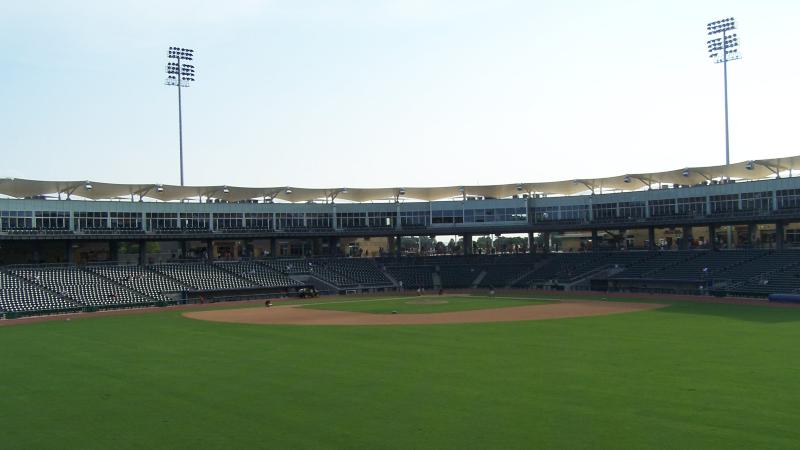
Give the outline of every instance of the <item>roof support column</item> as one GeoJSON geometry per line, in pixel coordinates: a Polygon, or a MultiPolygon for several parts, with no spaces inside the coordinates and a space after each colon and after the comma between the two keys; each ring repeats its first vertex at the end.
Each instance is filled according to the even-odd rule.
{"type": "Polygon", "coordinates": [[[756,248],[758,239],[758,227],[756,223],[750,223],[746,226],[748,226],[748,242],[751,248],[756,248]]]}
{"type": "Polygon", "coordinates": [[[109,248],[109,261],[116,262],[118,261],[119,257],[119,242],[116,240],[112,240],[108,242],[109,248]]]}
{"type": "Polygon", "coordinates": [[[472,253],[473,234],[464,234],[462,243],[463,249],[462,251],[465,256],[473,254],[472,253]]]}
{"type": "Polygon", "coordinates": [[[143,266],[146,265],[146,241],[142,239],[141,238],[138,242],[139,246],[138,253],[138,259],[139,265],[143,266]]]}
{"type": "Polygon", "coordinates": [[[784,249],[785,231],[784,222],[777,222],[775,225],[775,246],[776,250],[780,251],[784,249]]]}
{"type": "Polygon", "coordinates": [[[708,226],[709,242],[710,248],[711,250],[715,250],[717,249],[716,228],[716,224],[709,224],[708,226]]]}
{"type": "Polygon", "coordinates": [[[649,226],[648,229],[648,241],[647,250],[651,250],[651,251],[656,249],[655,240],[655,227],[653,226],[649,226]]]}
{"type": "Polygon", "coordinates": [[[339,238],[335,236],[333,236],[329,238],[329,251],[332,256],[338,256],[339,254],[338,250],[339,242],[339,238]]]}
{"type": "Polygon", "coordinates": [[[679,250],[688,250],[690,247],[692,239],[693,241],[692,231],[692,227],[685,224],[682,228],[682,236],[679,242],[679,250]]]}
{"type": "Polygon", "coordinates": [[[66,264],[67,263],[73,263],[74,258],[73,243],[71,240],[67,240],[64,242],[65,246],[64,250],[65,250],[64,256],[66,264]]]}

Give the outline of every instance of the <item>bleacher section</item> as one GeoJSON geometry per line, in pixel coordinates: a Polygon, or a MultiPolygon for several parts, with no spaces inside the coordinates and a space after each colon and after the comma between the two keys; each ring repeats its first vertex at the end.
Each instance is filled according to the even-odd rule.
{"type": "Polygon", "coordinates": [[[44,311],[55,312],[72,311],[80,309],[82,306],[73,301],[69,300],[32,283],[6,273],[0,271],[0,312],[35,312],[44,311]]]}
{"type": "Polygon", "coordinates": [[[65,298],[81,304],[96,307],[111,307],[135,304],[144,304],[153,303],[153,299],[93,273],[74,267],[40,268],[27,267],[11,270],[12,274],[52,291],[65,298]]]}
{"type": "Polygon", "coordinates": [[[527,272],[532,270],[536,266],[527,264],[507,265],[501,265],[481,266],[487,273],[480,282],[478,287],[490,287],[501,288],[508,287],[513,282],[527,272]]]}
{"type": "Polygon", "coordinates": [[[175,264],[163,264],[147,266],[152,270],[165,275],[178,281],[190,287],[195,290],[210,290],[239,289],[255,287],[256,283],[247,280],[230,272],[221,269],[212,264],[198,263],[177,263],[175,264]]]}
{"type": "Polygon", "coordinates": [[[437,278],[444,289],[469,288],[479,280],[479,287],[508,287],[510,283],[522,288],[578,286],[582,288],[660,292],[713,293],[717,295],[765,296],[771,293],[800,293],[800,252],[792,251],[733,250],[725,251],[692,250],[688,251],[643,251],[562,253],[531,255],[447,257],[270,259],[235,262],[176,263],[145,266],[105,265],[79,266],[0,266],[0,314],[8,316],[171,303],[176,297],[164,293],[182,293],[195,290],[226,291],[299,287],[304,284],[289,277],[288,273],[316,277],[341,290],[367,288],[392,289],[395,280],[406,289],[433,288],[437,278]]]}
{"type": "Polygon", "coordinates": [[[341,288],[351,288],[357,286],[356,282],[341,274],[327,267],[326,263],[319,261],[314,261],[311,265],[311,269],[310,273],[314,276],[341,288]]]}
{"type": "Polygon", "coordinates": [[[433,278],[434,266],[405,266],[392,264],[394,265],[386,265],[386,270],[399,282],[401,282],[404,289],[433,288],[433,278]]]}
{"type": "Polygon", "coordinates": [[[604,263],[604,255],[600,253],[564,253],[551,255],[541,266],[516,282],[514,287],[528,287],[537,283],[553,281],[562,283],[571,281],[577,279],[582,275],[595,269],[604,263]]]}
{"type": "Polygon", "coordinates": [[[90,266],[86,269],[144,294],[151,298],[160,301],[170,301],[174,299],[164,294],[166,292],[180,292],[186,290],[188,286],[170,277],[158,272],[148,270],[140,266],[126,266],[103,265],[99,266],[90,266]]]}
{"type": "Polygon", "coordinates": [[[442,285],[443,287],[452,288],[469,288],[482,270],[482,266],[452,265],[446,264],[444,265],[437,266],[442,285]]]}
{"type": "Polygon", "coordinates": [[[659,252],[652,252],[651,257],[642,259],[635,264],[630,265],[623,271],[611,277],[618,279],[643,278],[652,278],[654,273],[666,270],[689,261],[694,258],[700,256],[705,252],[695,251],[663,251],[659,252]]]}
{"type": "Polygon", "coordinates": [[[326,266],[327,268],[344,276],[361,286],[390,286],[393,284],[378,267],[374,260],[362,258],[348,258],[344,259],[330,259],[326,260],[326,266]]]}
{"type": "Polygon", "coordinates": [[[695,257],[684,259],[677,264],[651,272],[648,276],[658,279],[683,280],[701,281],[704,280],[713,280],[719,276],[723,276],[726,271],[745,264],[751,261],[765,256],[768,252],[756,251],[727,251],[723,252],[713,251],[702,252],[695,257]]]}
{"type": "Polygon", "coordinates": [[[267,265],[251,261],[246,261],[242,262],[230,262],[218,263],[217,267],[233,273],[238,276],[248,280],[255,284],[266,287],[289,287],[303,284],[290,278],[286,275],[280,272],[274,270],[267,265]]]}
{"type": "Polygon", "coordinates": [[[793,293],[800,292],[800,255],[793,251],[775,252],[730,269],[716,276],[721,285],[718,289],[725,293],[739,295],[754,295],[763,296],[772,293],[793,293]]]}
{"type": "Polygon", "coordinates": [[[265,259],[260,261],[261,263],[266,265],[273,270],[287,275],[296,274],[309,274],[311,266],[305,259],[282,259],[265,259]]]}

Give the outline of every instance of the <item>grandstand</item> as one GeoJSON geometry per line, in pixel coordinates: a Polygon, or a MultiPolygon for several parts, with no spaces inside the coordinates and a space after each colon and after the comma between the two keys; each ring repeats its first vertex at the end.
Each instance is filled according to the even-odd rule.
{"type": "Polygon", "coordinates": [[[256,285],[267,287],[281,287],[298,286],[302,284],[292,279],[286,275],[269,267],[268,265],[252,261],[244,261],[242,262],[223,262],[217,263],[217,267],[230,272],[256,285]]]}
{"type": "Polygon", "coordinates": [[[0,271],[0,313],[11,312],[64,312],[80,310],[81,305],[73,301],[23,278],[6,273],[0,271]]]}
{"type": "Polygon", "coordinates": [[[144,267],[133,265],[120,266],[112,265],[100,265],[96,266],[87,266],[86,269],[108,279],[125,286],[132,290],[140,292],[153,299],[159,301],[170,301],[175,299],[167,295],[167,293],[178,293],[183,291],[190,287],[175,279],[155,271],[148,270],[144,267]]]}
{"type": "Polygon", "coordinates": [[[526,255],[463,256],[391,258],[304,258],[228,261],[211,263],[181,262],[145,266],[108,264],[80,266],[70,265],[7,266],[0,268],[0,313],[19,315],[169,304],[186,300],[191,292],[223,293],[231,291],[286,292],[309,284],[292,278],[296,276],[317,277],[338,292],[354,289],[367,290],[434,288],[452,289],[495,288],[599,289],[605,291],[642,291],[751,296],[763,297],[773,293],[800,293],[800,255],[794,251],[741,250],[721,251],[699,250],[677,251],[644,251],[557,253],[526,255]]]}
{"type": "Polygon", "coordinates": [[[24,267],[11,269],[11,274],[28,281],[40,287],[56,293],[65,300],[70,300],[81,305],[106,308],[140,304],[152,303],[153,299],[148,297],[142,293],[128,288],[91,272],[68,266],[69,267],[24,267]]]}
{"type": "Polygon", "coordinates": [[[190,300],[196,292],[216,297],[287,292],[307,284],[332,292],[428,288],[463,289],[495,287],[648,291],[760,296],[800,291],[800,269],[793,249],[800,247],[800,179],[793,176],[800,165],[800,156],[602,178],[479,186],[354,189],[312,189],[293,187],[182,186],[74,181],[0,180],[0,303],[4,312],[23,313],[140,306],[190,300]],[[479,246],[474,236],[528,236],[512,248],[479,246]],[[423,237],[458,236],[455,246],[423,249],[423,237]],[[415,246],[403,241],[418,236],[415,246]]]}

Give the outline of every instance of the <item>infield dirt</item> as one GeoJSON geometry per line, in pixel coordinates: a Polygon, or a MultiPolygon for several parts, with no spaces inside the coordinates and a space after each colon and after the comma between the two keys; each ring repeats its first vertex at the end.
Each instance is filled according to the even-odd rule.
{"type": "Polygon", "coordinates": [[[668,305],[652,303],[613,302],[601,301],[562,300],[551,304],[425,314],[374,314],[355,312],[303,308],[296,305],[278,306],[267,308],[255,308],[220,310],[196,311],[184,313],[185,317],[202,320],[222,322],[258,324],[325,325],[402,325],[497,322],[540,320],[604,315],[626,313],[660,308],[668,305]]]}

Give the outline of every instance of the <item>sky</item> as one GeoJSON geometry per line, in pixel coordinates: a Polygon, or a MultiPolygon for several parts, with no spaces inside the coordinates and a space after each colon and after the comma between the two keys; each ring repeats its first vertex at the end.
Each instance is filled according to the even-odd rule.
{"type": "Polygon", "coordinates": [[[195,185],[338,187],[430,186],[530,182],[596,177],[724,163],[723,67],[706,56],[706,23],[733,15],[737,21],[742,59],[729,64],[731,161],[800,155],[795,135],[800,123],[800,62],[794,48],[800,40],[800,2],[784,0],[740,1],[660,1],[368,0],[287,1],[1,0],[0,19],[0,177],[175,184],[179,183],[177,89],[164,85],[168,46],[195,48],[197,81],[182,92],[186,183],[195,185]]]}

